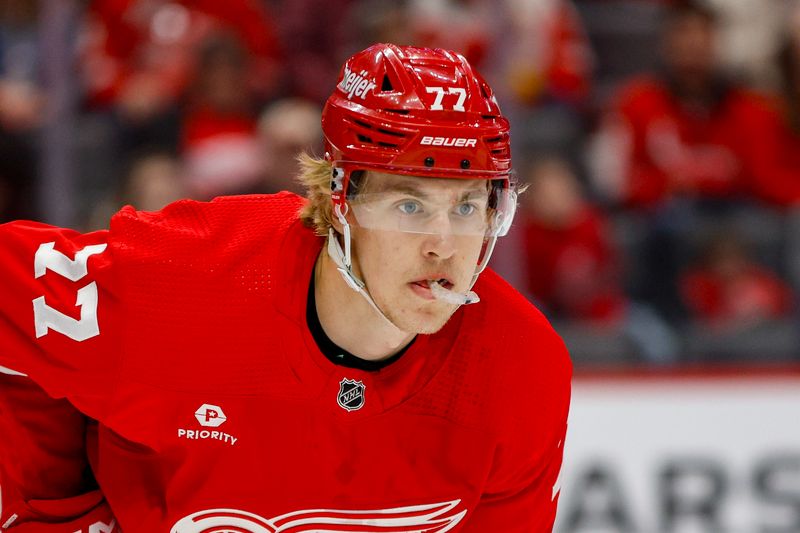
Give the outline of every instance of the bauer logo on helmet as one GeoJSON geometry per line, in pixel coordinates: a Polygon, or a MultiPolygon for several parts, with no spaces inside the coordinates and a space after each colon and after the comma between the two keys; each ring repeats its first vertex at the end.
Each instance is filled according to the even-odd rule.
{"type": "Polygon", "coordinates": [[[428,136],[423,136],[419,143],[422,145],[441,146],[448,147],[475,147],[478,139],[472,138],[428,136]]]}

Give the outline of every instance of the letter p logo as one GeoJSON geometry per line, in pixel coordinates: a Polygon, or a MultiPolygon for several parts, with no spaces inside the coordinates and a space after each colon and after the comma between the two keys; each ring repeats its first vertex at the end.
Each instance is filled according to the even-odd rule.
{"type": "Polygon", "coordinates": [[[195,416],[201,426],[208,427],[219,427],[226,421],[226,417],[221,407],[209,404],[204,404],[195,412],[195,416]]]}

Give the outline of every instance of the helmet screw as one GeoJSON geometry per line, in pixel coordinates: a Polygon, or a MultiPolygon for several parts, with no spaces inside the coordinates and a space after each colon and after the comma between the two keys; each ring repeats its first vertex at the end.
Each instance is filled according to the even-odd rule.
{"type": "Polygon", "coordinates": [[[463,159],[460,164],[462,169],[466,169],[470,168],[470,161],[467,159],[463,159]]]}
{"type": "Polygon", "coordinates": [[[430,167],[434,166],[434,164],[435,162],[433,157],[427,156],[424,161],[425,166],[430,167]]]}
{"type": "Polygon", "coordinates": [[[344,172],[341,168],[333,167],[332,169],[331,190],[335,192],[343,190],[343,184],[344,172]]]}

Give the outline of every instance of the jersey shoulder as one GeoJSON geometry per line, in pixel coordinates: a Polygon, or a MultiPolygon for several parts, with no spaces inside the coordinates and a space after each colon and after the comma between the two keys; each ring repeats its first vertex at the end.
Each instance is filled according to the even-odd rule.
{"type": "Polygon", "coordinates": [[[284,285],[298,282],[285,265],[300,256],[318,240],[311,229],[303,227],[297,215],[304,199],[289,193],[275,195],[227,197],[208,202],[180,201],[157,213],[142,213],[127,207],[114,217],[111,226],[111,246],[115,262],[115,279],[124,308],[125,319],[121,332],[125,367],[119,378],[133,389],[143,383],[157,389],[205,394],[212,388],[219,394],[256,394],[263,389],[260,379],[283,372],[282,358],[263,357],[265,346],[275,346],[281,333],[278,329],[278,308],[291,305],[281,298],[284,285]]]}
{"type": "Polygon", "coordinates": [[[202,246],[202,256],[217,258],[234,256],[238,253],[245,253],[254,246],[268,247],[279,239],[297,219],[297,215],[305,200],[291,192],[272,195],[251,195],[220,197],[208,202],[182,200],[174,203],[157,212],[141,212],[128,205],[120,210],[111,220],[111,245],[117,254],[129,260],[163,259],[169,257],[176,259],[183,256],[197,256],[202,246]]]}
{"type": "Polygon", "coordinates": [[[430,384],[410,404],[428,414],[442,416],[457,424],[509,435],[525,428],[534,432],[563,423],[568,405],[572,366],[564,343],[543,315],[519,293],[492,271],[487,269],[480,277],[474,288],[482,301],[459,309],[444,328],[432,336],[432,342],[451,343],[442,366],[430,384]]]}
{"type": "Polygon", "coordinates": [[[506,367],[511,371],[520,370],[524,371],[523,375],[547,376],[547,379],[558,377],[571,376],[572,367],[567,350],[561,338],[543,314],[529,301],[491,269],[486,269],[476,285],[476,291],[483,300],[475,306],[473,319],[481,322],[488,338],[494,340],[488,344],[494,347],[491,351],[493,356],[501,358],[504,362],[501,366],[506,367]],[[507,357],[508,353],[513,353],[515,357],[507,357]]]}
{"type": "Polygon", "coordinates": [[[491,423],[501,431],[519,436],[533,432],[551,431],[565,423],[570,397],[572,366],[566,346],[561,338],[541,312],[495,272],[487,268],[474,288],[482,302],[466,308],[461,328],[463,337],[460,341],[483,346],[469,365],[481,367],[480,376],[472,386],[484,386],[489,392],[479,392],[495,414],[491,423]]]}

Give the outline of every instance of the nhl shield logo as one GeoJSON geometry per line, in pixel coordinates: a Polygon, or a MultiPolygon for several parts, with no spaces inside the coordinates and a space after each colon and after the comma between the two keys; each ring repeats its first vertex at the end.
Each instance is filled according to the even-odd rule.
{"type": "Polygon", "coordinates": [[[365,400],[364,391],[365,393],[365,386],[362,381],[351,380],[344,377],[340,383],[340,388],[337,397],[337,401],[338,405],[349,412],[355,411],[363,407],[365,400]]]}

